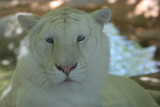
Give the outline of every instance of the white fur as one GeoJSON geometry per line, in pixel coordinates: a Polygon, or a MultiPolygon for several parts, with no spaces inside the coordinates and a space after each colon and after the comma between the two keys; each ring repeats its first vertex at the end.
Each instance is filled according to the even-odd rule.
{"type": "MultiPolygon", "coordinates": [[[[12,83],[8,86],[12,88],[6,94],[7,97],[13,97],[16,99],[9,99],[13,101],[13,103],[7,104],[7,107],[101,107],[100,94],[101,86],[105,77],[105,72],[104,68],[108,69],[104,63],[101,63],[102,58],[99,58],[99,52],[104,50],[99,48],[102,46],[100,44],[102,39],[101,36],[105,37],[101,31],[101,28],[98,27],[91,16],[91,15],[85,13],[79,14],[74,13],[74,9],[67,8],[67,10],[61,8],[60,11],[57,15],[53,15],[57,12],[56,11],[45,16],[41,18],[39,22],[33,28],[34,24],[30,23],[27,26],[27,22],[21,25],[26,25],[29,29],[29,33],[23,40],[21,44],[20,53],[18,57],[18,61],[14,75],[12,79],[12,83]],[[66,66],[77,62],[77,67],[70,73],[68,77],[73,81],[71,82],[63,81],[67,78],[64,73],[56,68],[55,64],[66,66]],[[88,39],[83,42],[77,43],[76,39],[78,35],[83,35],[88,39]],[[50,44],[45,41],[46,37],[51,35],[54,39],[55,44],[50,44]],[[63,11],[69,12],[67,17],[62,15],[63,11]],[[57,20],[51,23],[50,20],[57,20]],[[76,18],[77,22],[72,18],[76,18]],[[98,69],[101,67],[103,70],[98,69]],[[65,19],[63,18],[68,17],[65,19]],[[66,20],[66,22],[63,21],[66,20]],[[99,46],[96,45],[99,44],[99,46]]],[[[30,21],[29,17],[25,18],[22,15],[19,19],[22,24],[24,20],[25,21],[30,21]]],[[[5,97],[6,96],[2,95],[2,107],[6,106],[5,97]]],[[[109,50],[105,50],[109,55],[109,50]]],[[[108,64],[109,60],[105,63],[108,64]]],[[[106,56],[107,60],[107,54],[106,56]]]]}

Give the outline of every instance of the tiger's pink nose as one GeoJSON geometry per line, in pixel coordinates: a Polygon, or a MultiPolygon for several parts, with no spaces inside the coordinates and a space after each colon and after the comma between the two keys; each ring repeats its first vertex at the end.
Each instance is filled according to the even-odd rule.
{"type": "Polygon", "coordinates": [[[74,64],[67,66],[60,66],[62,65],[58,66],[56,64],[57,69],[62,70],[60,71],[64,71],[62,72],[66,74],[66,75],[70,75],[69,74],[72,70],[73,69],[77,66],[77,62],[76,64],[74,64]]]}

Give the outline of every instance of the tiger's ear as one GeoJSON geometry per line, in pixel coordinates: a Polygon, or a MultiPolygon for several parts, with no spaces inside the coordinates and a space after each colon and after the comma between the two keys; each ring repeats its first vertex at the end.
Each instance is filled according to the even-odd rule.
{"type": "Polygon", "coordinates": [[[102,26],[108,22],[110,20],[111,16],[111,12],[109,8],[104,8],[93,12],[92,15],[92,16],[96,23],[100,24],[102,26]]]}
{"type": "Polygon", "coordinates": [[[19,23],[25,28],[27,28],[29,30],[34,27],[40,18],[39,16],[31,15],[19,15],[18,18],[19,23]]]}

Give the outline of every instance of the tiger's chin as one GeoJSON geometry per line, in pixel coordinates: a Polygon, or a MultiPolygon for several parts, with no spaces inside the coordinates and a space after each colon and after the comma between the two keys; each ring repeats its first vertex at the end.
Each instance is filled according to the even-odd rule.
{"type": "MultiPolygon", "coordinates": [[[[82,79],[79,79],[77,78],[77,79],[72,79],[73,78],[67,77],[65,79],[64,81],[62,81],[62,83],[67,83],[68,84],[68,83],[75,83],[75,84],[79,84],[82,83],[85,80],[85,78],[82,79]]],[[[76,77],[75,78],[76,78],[76,77]]]]}

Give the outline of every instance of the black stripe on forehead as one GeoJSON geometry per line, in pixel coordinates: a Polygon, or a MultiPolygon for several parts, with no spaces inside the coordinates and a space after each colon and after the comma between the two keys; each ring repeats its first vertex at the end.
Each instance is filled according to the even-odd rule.
{"type": "Polygon", "coordinates": [[[59,15],[59,17],[55,18],[50,21],[50,23],[54,22],[58,20],[63,20],[65,24],[67,21],[68,20],[73,20],[75,22],[79,22],[81,20],[77,17],[75,17],[67,15],[59,15]]]}
{"type": "Polygon", "coordinates": [[[67,21],[67,20],[71,20],[70,19],[74,21],[80,21],[78,15],[74,16],[76,15],[72,15],[75,13],[73,13],[68,10],[63,9],[65,10],[63,10],[56,15],[58,17],[56,18],[51,20],[50,22],[53,22],[59,19],[64,21],[65,24],[67,21]]]}

